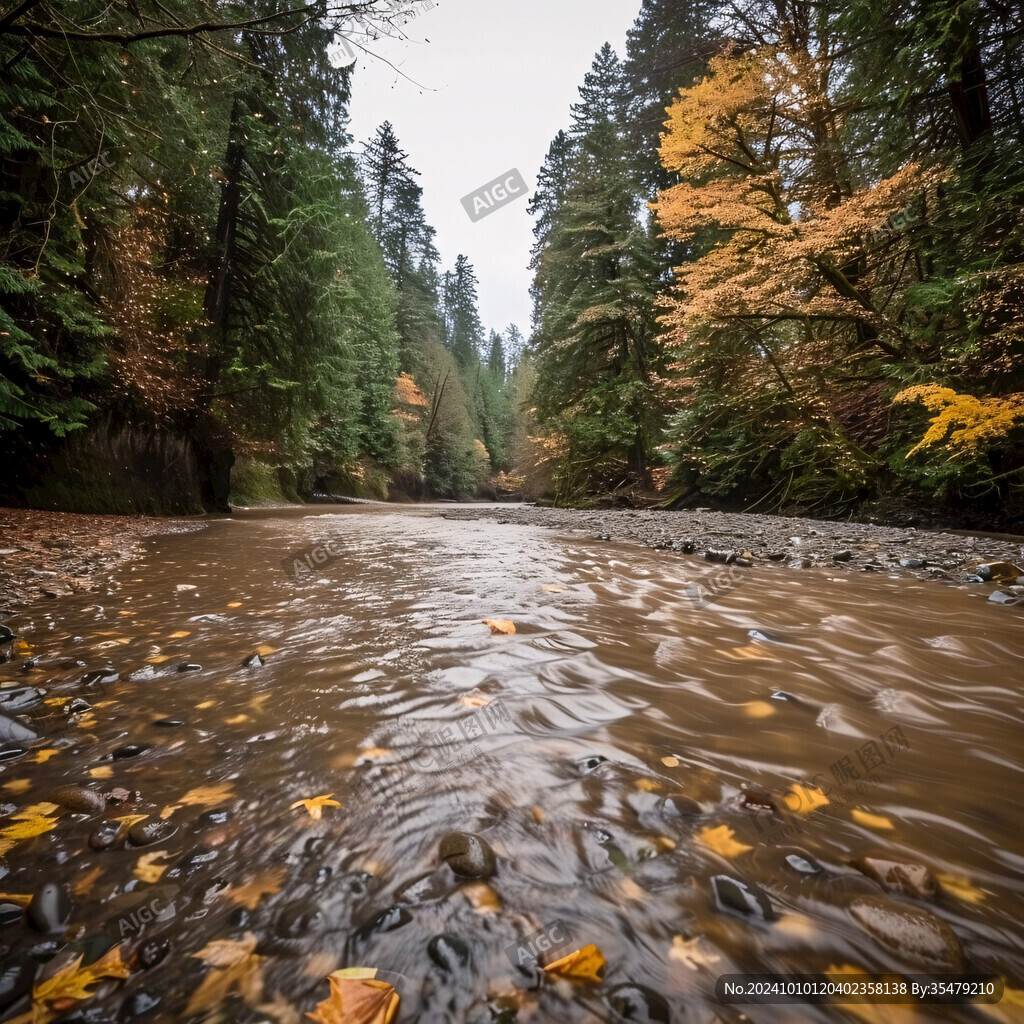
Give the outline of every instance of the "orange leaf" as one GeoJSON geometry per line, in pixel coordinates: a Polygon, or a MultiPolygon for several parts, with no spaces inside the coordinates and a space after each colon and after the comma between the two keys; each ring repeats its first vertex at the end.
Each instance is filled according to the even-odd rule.
{"type": "Polygon", "coordinates": [[[508,620],[502,619],[492,619],[490,620],[482,620],[484,624],[488,625],[493,635],[502,635],[500,634],[511,635],[516,634],[516,627],[514,623],[508,620]]]}
{"type": "Polygon", "coordinates": [[[591,944],[573,952],[545,967],[545,972],[552,975],[578,981],[601,983],[606,965],[605,959],[596,945],[591,944]]]}
{"type": "MultiPolygon", "coordinates": [[[[314,1012],[307,1014],[309,1019],[320,1024],[391,1024],[397,1013],[400,1000],[398,995],[389,983],[377,980],[371,976],[353,976],[358,970],[338,971],[328,976],[331,989],[330,997],[319,1004],[314,1012]]],[[[364,971],[368,974],[376,972],[364,971]]]]}

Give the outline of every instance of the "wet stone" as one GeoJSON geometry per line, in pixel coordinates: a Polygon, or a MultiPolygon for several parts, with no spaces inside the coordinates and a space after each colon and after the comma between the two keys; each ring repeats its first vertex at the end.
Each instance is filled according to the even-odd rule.
{"type": "Polygon", "coordinates": [[[226,824],[231,819],[230,811],[223,809],[218,809],[205,812],[196,820],[196,827],[203,829],[226,824]]]}
{"type": "Polygon", "coordinates": [[[160,997],[150,992],[140,990],[127,997],[122,1004],[120,1015],[121,1020],[128,1021],[151,1015],[157,1010],[160,1004],[160,997]]]}
{"type": "Polygon", "coordinates": [[[158,820],[150,820],[134,823],[129,830],[128,837],[132,844],[136,846],[145,846],[166,840],[176,833],[178,827],[168,821],[158,820]]]}
{"type": "Polygon", "coordinates": [[[585,774],[592,772],[602,764],[607,762],[608,758],[602,755],[595,755],[581,759],[575,763],[578,771],[585,774]]]}
{"type": "Polygon", "coordinates": [[[22,907],[18,904],[6,902],[0,902],[0,929],[4,928],[22,921],[24,912],[22,907]]]}
{"type": "Polygon", "coordinates": [[[764,811],[778,812],[779,808],[773,796],[765,790],[753,789],[742,791],[739,798],[739,804],[742,809],[755,812],[764,811]]]}
{"type": "Polygon", "coordinates": [[[690,817],[702,814],[703,810],[697,802],[685,794],[671,794],[666,796],[662,805],[662,810],[665,815],[671,817],[690,817]]]}
{"type": "Polygon", "coordinates": [[[115,670],[111,668],[106,668],[86,673],[81,682],[87,686],[92,686],[114,682],[119,679],[119,673],[115,670]]]}
{"type": "Polygon", "coordinates": [[[166,939],[155,939],[145,943],[140,947],[138,955],[141,966],[147,969],[157,965],[165,959],[170,949],[170,942],[166,939]]]}
{"type": "Polygon", "coordinates": [[[716,875],[711,879],[717,906],[721,910],[768,921],[774,920],[776,915],[766,894],[755,884],[747,882],[724,875],[716,875]]]}
{"type": "Polygon", "coordinates": [[[843,550],[833,554],[833,561],[838,562],[848,562],[852,559],[853,555],[852,551],[848,550],[843,550]]]}
{"type": "Polygon", "coordinates": [[[395,906],[384,911],[361,928],[359,932],[361,938],[366,939],[374,933],[389,932],[399,929],[412,921],[412,914],[404,907],[395,906]]]}
{"type": "Polygon", "coordinates": [[[0,709],[7,713],[11,713],[30,708],[38,704],[45,695],[46,691],[32,687],[12,687],[0,689],[0,709]]]}
{"type": "Polygon", "coordinates": [[[102,813],[106,808],[106,802],[101,794],[81,786],[66,786],[58,789],[50,794],[49,800],[76,813],[87,814],[95,814],[102,813]]]}
{"type": "Polygon", "coordinates": [[[71,901],[65,889],[56,883],[48,882],[39,888],[33,896],[26,911],[29,921],[36,930],[45,934],[51,934],[60,930],[71,915],[71,901]]]}
{"type": "Polygon", "coordinates": [[[122,840],[122,830],[121,823],[112,821],[103,821],[98,828],[89,838],[89,846],[94,850],[100,851],[115,848],[122,840]]]}
{"type": "Polygon", "coordinates": [[[164,728],[173,728],[185,726],[187,724],[185,719],[169,717],[168,718],[158,719],[152,723],[154,726],[164,728]]]}
{"type": "Polygon", "coordinates": [[[888,951],[920,966],[941,969],[955,969],[963,962],[963,951],[957,936],[945,922],[930,912],[874,897],[859,897],[850,902],[849,911],[854,921],[888,951]]]}
{"type": "Polygon", "coordinates": [[[889,890],[901,892],[907,895],[919,898],[934,897],[939,889],[935,877],[927,867],[919,863],[896,861],[890,859],[865,856],[853,862],[854,867],[889,890]]]}
{"type": "Polygon", "coordinates": [[[373,875],[366,872],[355,872],[344,875],[340,881],[343,889],[353,896],[358,897],[365,897],[370,891],[375,880],[373,875]]]}
{"type": "Polygon", "coordinates": [[[254,653],[243,661],[242,667],[249,668],[261,667],[265,665],[265,661],[263,657],[257,653],[254,653]]]}
{"type": "Polygon", "coordinates": [[[83,699],[76,697],[63,706],[63,710],[65,714],[70,716],[80,714],[92,710],[92,705],[83,699]]]}
{"type": "Polygon", "coordinates": [[[784,855],[784,862],[795,872],[801,875],[810,875],[822,873],[822,866],[809,854],[802,851],[795,850],[784,855]]]}
{"type": "Polygon", "coordinates": [[[616,986],[607,993],[608,1004],[619,1019],[640,1024],[668,1024],[671,1018],[667,1001],[659,994],[644,986],[628,983],[616,986]]]}
{"type": "Polygon", "coordinates": [[[432,961],[444,971],[453,972],[468,965],[470,960],[470,951],[468,946],[462,939],[455,935],[447,933],[433,937],[428,944],[428,953],[432,961]]]}
{"type": "Polygon", "coordinates": [[[300,938],[307,934],[319,924],[322,916],[319,909],[297,904],[284,907],[278,914],[275,923],[275,931],[280,937],[288,939],[300,938]]]}
{"type": "Polygon", "coordinates": [[[0,744],[17,744],[34,741],[39,738],[39,734],[33,729],[16,719],[0,713],[0,744]]]}
{"type": "Polygon", "coordinates": [[[0,1011],[4,1011],[30,992],[38,966],[28,955],[18,954],[12,957],[5,956],[0,963],[0,1011]]]}
{"type": "Polygon", "coordinates": [[[403,885],[396,894],[396,902],[415,905],[439,899],[446,895],[450,887],[440,874],[435,872],[415,879],[403,885]]]}
{"type": "Polygon", "coordinates": [[[111,757],[116,760],[134,758],[152,748],[152,744],[136,743],[120,746],[112,752],[111,757]]]}
{"type": "Polygon", "coordinates": [[[203,669],[201,665],[194,663],[182,663],[177,666],[177,671],[180,673],[188,673],[201,672],[203,669]]]}
{"type": "Polygon", "coordinates": [[[180,877],[188,878],[216,859],[219,855],[217,850],[206,847],[200,846],[189,853],[167,871],[167,878],[180,877]]]}
{"type": "Polygon", "coordinates": [[[21,757],[28,752],[26,747],[10,746],[0,749],[0,762],[11,761],[21,757]]]}
{"type": "Polygon", "coordinates": [[[487,841],[472,833],[452,832],[443,837],[440,844],[440,856],[451,868],[454,873],[462,877],[486,879],[492,876],[496,868],[495,856],[487,841]]]}
{"type": "Polygon", "coordinates": [[[900,558],[899,563],[900,567],[910,569],[922,569],[927,567],[927,560],[922,558],[900,558]]]}

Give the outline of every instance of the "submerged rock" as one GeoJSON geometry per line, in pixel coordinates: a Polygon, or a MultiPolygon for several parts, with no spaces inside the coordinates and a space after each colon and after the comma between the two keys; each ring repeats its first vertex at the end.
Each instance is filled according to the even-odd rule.
{"type": "Polygon", "coordinates": [[[485,879],[493,875],[496,868],[496,860],[492,849],[484,839],[472,833],[452,832],[443,837],[440,844],[440,856],[451,868],[454,873],[463,877],[485,879]]]}
{"type": "Polygon", "coordinates": [[[38,969],[36,962],[26,954],[16,954],[10,957],[5,955],[0,965],[0,1011],[4,1011],[16,1003],[30,992],[38,969]]]}
{"type": "Polygon", "coordinates": [[[200,672],[204,669],[201,665],[194,663],[182,663],[177,666],[177,671],[180,673],[189,673],[200,672]]]}
{"type": "Polygon", "coordinates": [[[433,937],[428,944],[428,953],[431,959],[436,964],[444,971],[453,972],[468,965],[470,961],[470,951],[468,945],[458,936],[449,933],[445,933],[433,937]]]}
{"type": "Polygon", "coordinates": [[[766,894],[755,884],[736,879],[726,875],[715,875],[711,880],[717,906],[721,910],[767,921],[775,920],[776,915],[766,894]]]}
{"type": "Polygon", "coordinates": [[[52,934],[62,929],[70,916],[71,910],[71,901],[65,889],[56,883],[48,882],[38,889],[31,899],[27,909],[27,917],[34,928],[45,934],[52,934]]]}
{"type": "Polygon", "coordinates": [[[177,826],[168,821],[158,820],[150,820],[134,823],[128,831],[128,838],[134,846],[147,846],[170,838],[177,830],[177,826]]]}
{"type": "Polygon", "coordinates": [[[120,677],[118,672],[110,667],[86,673],[82,680],[82,684],[88,686],[93,686],[118,681],[120,677]]]}
{"type": "Polygon", "coordinates": [[[101,823],[97,830],[93,832],[89,839],[89,844],[92,849],[99,851],[111,849],[120,844],[123,840],[121,823],[107,820],[101,823]]]}
{"type": "Polygon", "coordinates": [[[127,744],[117,748],[112,752],[111,756],[114,760],[133,758],[152,748],[152,744],[144,744],[135,743],[131,744],[127,744]]]}
{"type": "Polygon", "coordinates": [[[614,987],[608,993],[606,998],[612,1011],[622,1020],[644,1024],[669,1024],[671,1019],[668,1003],[660,994],[644,986],[631,983],[625,983],[614,987]]]}
{"type": "Polygon", "coordinates": [[[12,687],[0,689],[0,710],[10,713],[30,708],[38,704],[45,695],[46,691],[32,687],[12,687]]]}
{"type": "Polygon", "coordinates": [[[31,742],[39,738],[39,734],[33,729],[16,719],[0,713],[0,745],[27,742],[31,742]]]}
{"type": "Polygon", "coordinates": [[[102,813],[106,808],[106,802],[103,796],[99,793],[81,786],[70,785],[59,788],[50,794],[49,800],[76,813],[87,814],[95,814],[102,813]]]}
{"type": "Polygon", "coordinates": [[[249,668],[261,667],[265,665],[265,660],[259,653],[254,653],[242,662],[242,667],[249,668]]]}
{"type": "Polygon", "coordinates": [[[925,866],[918,863],[897,861],[880,857],[865,856],[853,862],[853,866],[888,889],[901,892],[914,897],[923,898],[935,896],[938,890],[937,882],[931,871],[925,866]]]}
{"type": "Polygon", "coordinates": [[[892,902],[883,898],[866,896],[854,899],[849,906],[850,915],[858,925],[888,951],[920,966],[941,969],[955,969],[963,962],[963,951],[958,938],[945,922],[930,912],[892,902]]]}

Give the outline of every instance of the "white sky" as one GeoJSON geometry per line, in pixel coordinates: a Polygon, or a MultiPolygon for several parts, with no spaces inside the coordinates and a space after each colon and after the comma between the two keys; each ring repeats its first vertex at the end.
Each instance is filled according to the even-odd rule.
{"type": "Polygon", "coordinates": [[[521,171],[532,191],[552,136],[569,125],[570,105],[578,99],[577,91],[597,52],[606,40],[623,56],[625,36],[639,10],[641,0],[522,0],[510,5],[491,0],[440,0],[404,26],[409,40],[380,39],[371,48],[399,68],[401,75],[372,56],[360,55],[354,79],[350,129],[358,150],[384,120],[390,120],[412,166],[419,170],[427,221],[435,227],[445,270],[451,267],[460,251],[470,259],[479,278],[480,313],[485,329],[502,329],[511,321],[530,335],[529,261],[533,222],[524,197],[473,224],[459,200],[514,167],[521,171]]]}

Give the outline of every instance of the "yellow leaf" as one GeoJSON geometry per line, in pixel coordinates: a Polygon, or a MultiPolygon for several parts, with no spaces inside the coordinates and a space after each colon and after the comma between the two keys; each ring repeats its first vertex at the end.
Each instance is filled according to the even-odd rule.
{"type": "Polygon", "coordinates": [[[544,820],[544,810],[538,805],[533,805],[531,808],[531,814],[537,824],[542,824],[544,820]]]}
{"type": "Polygon", "coordinates": [[[285,874],[285,870],[280,868],[262,873],[241,886],[232,886],[226,896],[231,900],[250,910],[255,910],[263,900],[264,896],[274,895],[280,891],[285,874]]]}
{"type": "Polygon", "coordinates": [[[668,767],[676,767],[680,764],[679,759],[673,756],[666,756],[661,758],[662,764],[668,767]]]}
{"type": "Polygon", "coordinates": [[[605,959],[596,945],[590,944],[563,957],[551,964],[543,968],[547,974],[570,979],[574,981],[601,983],[606,965],[605,959]]]}
{"type": "Polygon", "coordinates": [[[24,908],[27,907],[32,898],[32,894],[22,894],[0,893],[0,901],[12,903],[20,906],[24,908]]]}
{"type": "Polygon", "coordinates": [[[373,977],[356,977],[346,976],[351,971],[337,971],[328,976],[331,992],[329,998],[319,1004],[307,1017],[316,1024],[391,1024],[397,1014],[400,998],[391,984],[373,977]]]}
{"type": "Polygon", "coordinates": [[[184,638],[190,635],[190,631],[177,631],[169,635],[169,639],[179,639],[184,638]]]}
{"type": "Polygon", "coordinates": [[[72,895],[79,899],[84,899],[90,894],[94,884],[103,873],[104,867],[97,865],[85,874],[77,877],[71,888],[72,895]]]}
{"type": "Polygon", "coordinates": [[[211,970],[202,983],[193,993],[186,1008],[187,1015],[219,1005],[230,995],[238,994],[246,1005],[254,1006],[262,999],[262,964],[264,959],[254,953],[257,943],[257,937],[248,932],[241,941],[215,940],[193,955],[210,966],[211,970]]]}
{"type": "Polygon", "coordinates": [[[203,710],[208,709],[216,705],[216,701],[212,699],[201,702],[195,705],[196,709],[203,710]]]}
{"type": "Polygon", "coordinates": [[[133,871],[134,876],[145,883],[152,884],[157,882],[170,865],[166,864],[158,864],[157,861],[167,858],[171,855],[169,851],[155,851],[141,855],[133,871]]]}
{"type": "Polygon", "coordinates": [[[150,815],[145,814],[139,815],[129,815],[112,818],[111,820],[117,821],[122,823],[122,829],[125,830],[130,829],[132,825],[140,821],[146,820],[150,815]]]}
{"type": "Polygon", "coordinates": [[[642,777],[635,780],[635,787],[646,792],[653,792],[662,787],[661,784],[657,781],[642,777]]]}
{"type": "Polygon", "coordinates": [[[57,826],[58,819],[40,815],[18,821],[0,830],[0,856],[4,856],[9,850],[22,841],[44,834],[57,826]]]}
{"type": "Polygon", "coordinates": [[[864,826],[878,830],[893,830],[895,826],[889,818],[884,816],[868,813],[855,808],[851,812],[851,816],[854,821],[864,826]]]}
{"type": "Polygon", "coordinates": [[[716,828],[705,827],[697,834],[697,838],[706,846],[723,857],[732,858],[753,848],[735,840],[735,832],[725,824],[716,828]]]}
{"type": "Polygon", "coordinates": [[[172,656],[168,655],[156,655],[145,659],[148,664],[158,665],[170,660],[172,656]]]}
{"type": "Polygon", "coordinates": [[[36,756],[32,759],[37,764],[45,764],[51,757],[55,757],[61,752],[54,747],[48,747],[44,750],[36,750],[36,756]]]}
{"type": "Polygon", "coordinates": [[[24,792],[30,788],[31,784],[30,780],[26,779],[16,779],[3,784],[3,788],[16,795],[24,792]]]}
{"type": "Polygon", "coordinates": [[[488,699],[478,695],[463,695],[458,699],[464,706],[471,707],[481,707],[488,706],[490,702],[488,699]]]}
{"type": "Polygon", "coordinates": [[[255,648],[255,653],[256,653],[263,657],[276,653],[277,649],[267,645],[260,645],[255,648]]]}
{"type": "Polygon", "coordinates": [[[744,714],[748,717],[758,719],[769,717],[775,713],[776,709],[772,704],[766,701],[754,701],[743,704],[744,714]]]}
{"type": "Polygon", "coordinates": [[[48,1003],[62,1003],[60,1014],[65,1013],[67,1008],[62,1005],[68,1001],[78,1002],[92,997],[89,988],[105,978],[123,979],[129,976],[128,967],[124,964],[119,947],[114,947],[96,962],[85,968],[81,967],[82,955],[52,977],[37,984],[32,992],[38,1015],[49,1019],[49,1013],[39,1014],[39,1008],[48,1003]]]}
{"type": "Polygon", "coordinates": [[[962,876],[937,872],[936,877],[943,890],[961,900],[973,904],[980,904],[985,898],[985,893],[972,885],[968,879],[962,876]]]}
{"type": "Polygon", "coordinates": [[[341,803],[329,798],[333,796],[332,793],[307,799],[301,799],[292,804],[289,809],[293,809],[304,806],[312,819],[319,820],[322,818],[322,811],[324,807],[341,807],[341,803]]]}
{"type": "Polygon", "coordinates": [[[60,811],[60,806],[50,802],[43,802],[31,805],[20,810],[18,813],[11,815],[12,820],[23,820],[32,819],[44,816],[51,816],[56,811],[60,811]]]}
{"type": "Polygon", "coordinates": [[[512,635],[516,633],[516,627],[514,623],[508,620],[502,619],[492,619],[490,620],[481,620],[484,624],[488,625],[493,635],[512,635]]]}
{"type": "MultiPolygon", "coordinates": [[[[802,785],[789,791],[797,798],[797,806],[794,813],[801,815],[809,814],[821,807],[831,803],[822,791],[816,787],[802,785]]],[[[788,799],[785,806],[790,807],[788,799]]]]}
{"type": "Polygon", "coordinates": [[[90,777],[94,779],[107,779],[113,777],[113,769],[109,766],[100,766],[89,770],[90,777]]]}
{"type": "Polygon", "coordinates": [[[233,785],[230,781],[213,785],[197,787],[190,790],[180,799],[180,806],[210,806],[234,798],[233,785]]]}
{"type": "Polygon", "coordinates": [[[768,653],[762,649],[753,645],[749,645],[744,647],[738,647],[728,651],[721,651],[725,656],[735,660],[778,660],[775,656],[768,653]]]}
{"type": "Polygon", "coordinates": [[[460,890],[466,897],[475,910],[482,913],[496,912],[502,908],[500,898],[491,886],[483,882],[470,882],[461,886],[460,890]]]}
{"type": "Polygon", "coordinates": [[[226,719],[225,720],[225,724],[233,725],[242,724],[251,721],[250,717],[243,713],[239,714],[226,719]]]}
{"type": "Polygon", "coordinates": [[[227,603],[227,607],[232,608],[237,608],[243,606],[243,602],[237,601],[227,603]]]}

